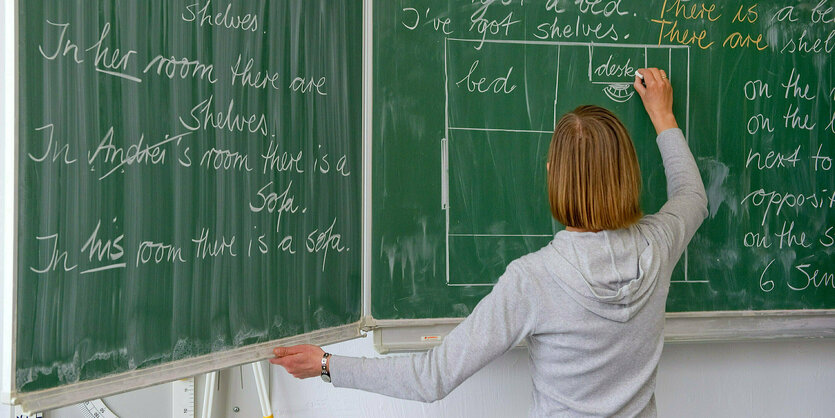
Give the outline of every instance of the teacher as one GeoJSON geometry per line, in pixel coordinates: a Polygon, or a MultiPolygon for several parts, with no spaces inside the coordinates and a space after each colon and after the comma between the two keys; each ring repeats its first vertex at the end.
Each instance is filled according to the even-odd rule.
{"type": "Polygon", "coordinates": [[[708,212],[705,190],[697,166],[672,111],[673,96],[670,82],[663,69],[642,69],[633,83],[658,134],[657,141],[666,173],[668,199],[658,213],[643,216],[639,205],[641,178],[634,145],[625,127],[611,112],[596,106],[582,106],[563,116],[556,127],[548,154],[547,184],[551,213],[565,226],[546,247],[511,262],[489,295],[434,349],[415,355],[374,359],[331,356],[312,344],[277,348],[271,363],[281,365],[297,378],[320,376],[339,387],[350,387],[406,399],[431,402],[442,398],[481,368],[525,339],[530,352],[534,392],[530,416],[657,416],[654,395],[657,367],[663,346],[664,313],[672,270],[708,212]]]}

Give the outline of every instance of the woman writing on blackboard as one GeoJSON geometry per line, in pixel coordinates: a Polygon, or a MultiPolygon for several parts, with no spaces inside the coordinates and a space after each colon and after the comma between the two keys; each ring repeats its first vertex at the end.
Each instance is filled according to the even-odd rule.
{"type": "Polygon", "coordinates": [[[640,70],[643,80],[636,76],[634,85],[654,126],[666,174],[668,200],[657,214],[643,216],[639,207],[640,173],[634,146],[626,129],[610,111],[594,106],[582,106],[562,117],[555,130],[548,154],[547,190],[553,216],[566,226],[546,247],[511,262],[493,289],[472,312],[437,348],[412,356],[372,359],[331,356],[312,345],[276,348],[272,363],[281,365],[299,379],[322,375],[336,386],[356,388],[401,398],[431,402],[442,398],[479,369],[525,339],[530,350],[534,391],[530,416],[656,416],[654,393],[657,366],[662,350],[665,305],[672,269],[708,212],[706,194],[695,162],[672,112],[672,88],[664,71],[651,68],[640,70]]]}

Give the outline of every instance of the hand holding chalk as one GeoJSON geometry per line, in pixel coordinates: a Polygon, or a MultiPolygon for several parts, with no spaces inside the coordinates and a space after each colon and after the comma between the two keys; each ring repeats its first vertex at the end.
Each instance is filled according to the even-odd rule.
{"type": "Polygon", "coordinates": [[[673,99],[673,93],[671,84],[667,75],[664,71],[656,68],[647,68],[636,71],[636,77],[633,86],[640,95],[646,110],[658,134],[667,129],[678,127],[675,117],[672,111],[673,99]]]}

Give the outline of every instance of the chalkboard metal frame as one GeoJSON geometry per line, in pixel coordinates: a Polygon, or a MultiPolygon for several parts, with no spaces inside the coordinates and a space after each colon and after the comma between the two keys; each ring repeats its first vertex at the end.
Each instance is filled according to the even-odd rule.
{"type": "MultiPolygon", "coordinates": [[[[0,141],[0,177],[13,180],[0,181],[0,253],[0,300],[3,304],[0,314],[0,326],[3,338],[0,354],[0,402],[20,406],[28,413],[48,410],[165,383],[222,369],[264,360],[273,357],[272,350],[275,346],[303,344],[329,345],[366,336],[368,318],[366,300],[370,300],[370,285],[366,279],[370,274],[365,254],[361,257],[362,297],[362,312],[359,321],[340,326],[171,362],[151,367],[110,375],[101,378],[33,392],[17,393],[15,382],[17,312],[18,206],[19,165],[18,156],[20,135],[19,118],[19,0],[0,4],[0,22],[12,35],[3,37],[0,53],[12,54],[11,65],[13,77],[2,73],[0,87],[15,92],[0,99],[0,141]]],[[[371,15],[371,0],[363,0],[363,27],[362,70],[363,94],[362,151],[370,150],[371,115],[370,111],[371,15]]],[[[371,224],[370,197],[364,196],[371,191],[370,154],[362,159],[362,221],[371,224]]],[[[370,232],[362,227],[363,248],[370,248],[370,232]]]]}
{"type": "MultiPolygon", "coordinates": [[[[372,175],[372,167],[373,95],[373,0],[363,0],[363,56],[362,117],[362,167],[362,227],[361,298],[362,323],[371,317],[371,292],[372,238],[371,231],[373,214],[372,209],[372,192],[373,188],[372,175]]],[[[371,328],[363,327],[366,331],[371,328]]]]}
{"type": "Polygon", "coordinates": [[[5,30],[0,37],[0,54],[13,54],[12,71],[4,71],[0,80],[0,90],[14,92],[9,95],[3,95],[0,104],[0,161],[0,178],[13,179],[0,183],[0,200],[2,207],[0,214],[0,283],[3,306],[0,315],[2,322],[2,340],[0,369],[0,402],[11,403],[14,389],[14,363],[15,359],[14,344],[16,324],[16,293],[15,278],[17,247],[17,179],[18,109],[17,105],[19,96],[17,58],[18,46],[18,2],[4,2],[0,7],[0,23],[5,30]]]}
{"type": "Polygon", "coordinates": [[[21,405],[26,412],[42,411],[151,386],[239,365],[256,362],[272,357],[272,349],[278,345],[312,344],[322,345],[345,341],[363,336],[359,322],[353,324],[322,330],[300,335],[192,358],[185,359],[138,370],[107,376],[102,378],[44,390],[19,394],[12,392],[11,403],[21,405]]]}
{"type": "MultiPolygon", "coordinates": [[[[758,341],[780,339],[821,338],[835,339],[835,309],[794,311],[788,310],[758,311],[728,311],[667,313],[664,334],[665,343],[733,341],[758,341]]],[[[430,349],[438,345],[449,332],[463,320],[463,318],[438,318],[440,319],[380,320],[374,322],[374,347],[380,354],[430,349]]]]}

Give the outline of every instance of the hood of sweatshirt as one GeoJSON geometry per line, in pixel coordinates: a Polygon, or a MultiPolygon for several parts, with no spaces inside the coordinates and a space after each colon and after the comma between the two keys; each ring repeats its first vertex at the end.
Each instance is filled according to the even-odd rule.
{"type": "Polygon", "coordinates": [[[559,285],[580,305],[597,315],[613,321],[626,322],[636,314],[646,304],[656,287],[660,265],[659,258],[654,254],[655,248],[639,231],[637,227],[612,231],[588,232],[562,231],[556,234],[549,246],[555,253],[556,258],[566,262],[571,268],[565,269],[563,263],[555,263],[549,267],[549,271],[559,285]]]}

